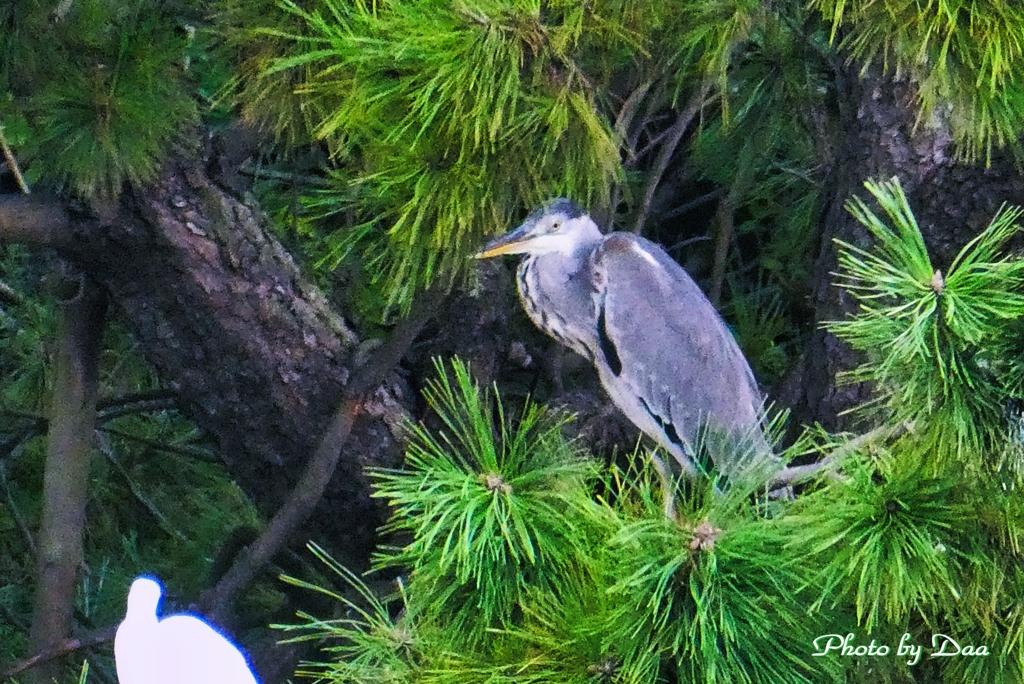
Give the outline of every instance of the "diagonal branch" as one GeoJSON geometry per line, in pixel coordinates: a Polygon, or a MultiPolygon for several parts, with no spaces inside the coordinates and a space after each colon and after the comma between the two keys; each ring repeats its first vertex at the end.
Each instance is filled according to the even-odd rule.
{"type": "Polygon", "coordinates": [[[889,439],[899,435],[911,429],[910,424],[905,423],[893,426],[887,425],[878,427],[851,440],[840,446],[825,458],[820,461],[804,465],[787,467],[774,475],[767,485],[768,490],[773,490],[785,487],[806,479],[816,474],[822,470],[840,462],[857,450],[875,441],[889,439]]]}
{"type": "Polygon", "coordinates": [[[82,636],[66,639],[45,650],[34,655],[16,662],[7,667],[0,675],[0,681],[8,680],[28,669],[84,648],[88,648],[113,641],[116,633],[117,625],[112,625],[89,633],[82,636]]]}
{"type": "Polygon", "coordinates": [[[13,154],[3,133],[3,126],[0,124],[0,147],[9,166],[22,193],[26,195],[30,194],[30,190],[21,172],[16,159],[13,154]]]}
{"type": "Polygon", "coordinates": [[[440,305],[444,296],[440,291],[430,291],[423,295],[410,315],[397,324],[389,339],[367,363],[358,369],[318,446],[287,501],[279,509],[258,539],[240,552],[216,586],[204,593],[200,600],[204,612],[215,621],[223,621],[230,600],[244,589],[285,544],[294,530],[306,520],[320,500],[337,466],[342,450],[367,394],[379,386],[411,346],[416,336],[440,305]]]}
{"type": "Polygon", "coordinates": [[[649,175],[640,209],[637,214],[632,231],[636,234],[640,234],[650,212],[651,206],[655,192],[683,135],[703,106],[706,99],[711,90],[713,81],[707,78],[702,84],[679,113],[659,151],[649,175]]]}
{"type": "Polygon", "coordinates": [[[33,244],[43,246],[54,246],[68,236],[72,221],[70,214],[59,201],[43,199],[36,195],[0,195],[0,242],[33,244]]]}

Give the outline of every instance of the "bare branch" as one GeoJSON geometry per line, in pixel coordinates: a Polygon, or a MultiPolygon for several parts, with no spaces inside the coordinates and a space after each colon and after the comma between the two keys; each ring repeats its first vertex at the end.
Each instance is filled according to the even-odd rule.
{"type": "MultiPolygon", "coordinates": [[[[628,162],[634,158],[634,150],[631,145],[630,128],[642,100],[652,85],[652,81],[646,81],[635,88],[626,99],[621,108],[614,124],[614,129],[619,139],[619,146],[625,148],[626,160],[623,166],[628,166],[628,162]]],[[[612,229],[616,210],[621,196],[621,187],[616,183],[612,189],[609,207],[604,222],[608,229],[612,229]]]]}
{"type": "Polygon", "coordinates": [[[100,424],[121,416],[152,412],[178,408],[178,394],[172,390],[162,388],[103,399],[98,402],[98,417],[100,424]]]}
{"type": "Polygon", "coordinates": [[[250,163],[246,163],[239,167],[238,172],[255,178],[264,178],[272,180],[277,180],[297,185],[301,185],[324,188],[330,187],[330,181],[322,177],[289,173],[256,167],[250,163]]]}
{"type": "Polygon", "coordinates": [[[186,535],[176,528],[172,524],[156,505],[147,498],[118,459],[106,435],[97,430],[95,434],[95,442],[97,447],[125,480],[134,497],[143,505],[158,522],[161,528],[169,534],[175,537],[190,547],[193,542],[186,535]]]}
{"type": "Polygon", "coordinates": [[[24,299],[20,292],[19,292],[3,281],[0,281],[0,300],[12,305],[19,305],[23,303],[24,299]]]}
{"type": "Polygon", "coordinates": [[[23,194],[27,195],[30,194],[30,190],[20,171],[20,169],[14,156],[3,133],[3,127],[0,123],[0,147],[7,162],[9,167],[14,175],[17,183],[23,194]]]}
{"type": "Polygon", "coordinates": [[[224,463],[220,459],[213,456],[202,448],[192,448],[184,446],[175,446],[159,440],[150,439],[105,426],[101,423],[97,425],[97,430],[107,434],[119,437],[146,445],[156,450],[180,455],[206,462],[217,463],[224,463]]]}
{"type": "Polygon", "coordinates": [[[714,226],[714,254],[712,268],[711,286],[708,297],[712,304],[718,309],[721,300],[721,296],[729,250],[734,231],[734,217],[737,200],[744,174],[740,172],[735,177],[728,193],[719,205],[714,226]]]}
{"type": "Polygon", "coordinates": [[[92,647],[112,641],[116,634],[117,626],[113,625],[75,638],[66,639],[50,648],[25,659],[15,662],[0,674],[0,681],[8,680],[28,669],[79,650],[92,647]]]}
{"type": "Polygon", "coordinates": [[[841,445],[825,458],[820,461],[805,465],[788,467],[777,473],[769,482],[767,486],[769,490],[778,489],[808,478],[825,468],[841,461],[855,451],[877,440],[888,439],[910,429],[909,423],[895,426],[880,426],[841,445]]]}
{"type": "MultiPolygon", "coordinates": [[[[674,218],[684,214],[707,202],[720,200],[724,193],[720,187],[715,189],[662,214],[661,219],[667,219],[674,218]]],[[[706,235],[695,238],[700,240],[709,239],[706,235]]],[[[678,246],[668,250],[670,252],[678,246]]]]}
{"type": "MultiPolygon", "coordinates": [[[[89,466],[96,411],[99,354],[107,307],[105,293],[96,283],[68,265],[59,263],[55,271],[71,296],[58,300],[57,338],[55,343],[53,378],[48,412],[47,449],[44,466],[42,516],[36,540],[38,547],[34,608],[29,637],[30,649],[39,653],[52,648],[72,632],[76,578],[84,557],[85,512],[88,499],[89,466]]],[[[37,676],[38,681],[49,680],[57,670],[48,662],[37,676]]]]}
{"type": "MultiPolygon", "coordinates": [[[[629,132],[632,121],[638,110],[641,101],[652,85],[652,81],[646,81],[638,86],[628,97],[622,106],[614,124],[614,129],[622,143],[627,143],[629,139],[629,132]]],[[[632,157],[634,152],[633,148],[627,148],[626,153],[628,157],[632,157]]]]}
{"type": "Polygon", "coordinates": [[[653,198],[658,185],[677,147],[685,132],[702,107],[712,87],[712,82],[709,78],[701,85],[678,115],[656,158],[648,179],[640,209],[637,214],[632,231],[636,234],[640,234],[649,214],[653,198]]]}
{"type": "Polygon", "coordinates": [[[58,6],[52,11],[51,16],[53,22],[56,23],[62,21],[70,10],[73,4],[73,0],[61,0],[58,6]]]}
{"type": "MultiPolygon", "coordinates": [[[[13,497],[7,475],[6,466],[3,460],[0,460],[0,482],[4,490],[5,500],[18,527],[33,557],[37,558],[38,554],[37,549],[33,535],[20,512],[13,497]]],[[[12,452],[23,450],[28,440],[23,440],[12,452]]]]}

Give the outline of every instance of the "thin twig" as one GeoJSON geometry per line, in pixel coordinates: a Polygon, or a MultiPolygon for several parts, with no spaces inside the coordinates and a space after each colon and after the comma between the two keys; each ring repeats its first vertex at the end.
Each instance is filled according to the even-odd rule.
{"type": "MultiPolygon", "coordinates": [[[[14,501],[6,471],[6,465],[4,461],[0,459],[0,483],[4,489],[5,499],[15,521],[24,538],[33,558],[37,558],[37,549],[33,535],[21,514],[19,509],[14,501]]],[[[26,439],[21,442],[12,450],[11,455],[13,458],[19,452],[23,450],[28,440],[26,439]]]]}
{"type": "MultiPolygon", "coordinates": [[[[716,189],[687,202],[661,215],[662,220],[671,219],[686,213],[705,203],[719,200],[724,194],[721,188],[716,189]]],[[[701,239],[711,239],[706,236],[701,236],[701,239]]]]}
{"type": "Polygon", "coordinates": [[[0,300],[4,301],[12,305],[21,305],[24,301],[24,297],[19,292],[3,281],[0,281],[0,300]]]}
{"type": "MultiPolygon", "coordinates": [[[[646,95],[652,84],[652,81],[646,81],[638,86],[632,91],[623,104],[617,117],[614,125],[614,129],[622,143],[627,143],[629,139],[629,133],[630,127],[639,107],[642,98],[646,95]]],[[[626,152],[628,158],[632,158],[634,150],[627,147],[626,152]]]]}
{"type": "Polygon", "coordinates": [[[61,0],[57,8],[55,8],[51,14],[52,20],[55,23],[62,21],[70,10],[74,0],[61,0]]]}
{"type": "MultiPolygon", "coordinates": [[[[628,168],[634,157],[634,150],[629,144],[631,139],[629,131],[640,104],[652,85],[652,81],[645,81],[633,90],[623,103],[617,116],[614,127],[619,140],[620,147],[624,149],[626,158],[623,162],[623,166],[628,168]]],[[[621,188],[619,184],[615,184],[612,189],[608,210],[604,223],[610,231],[613,227],[615,213],[621,197],[621,188]]]]}
{"type": "Polygon", "coordinates": [[[668,128],[653,136],[648,136],[646,145],[639,151],[634,153],[634,157],[632,158],[627,166],[635,166],[636,162],[644,158],[654,150],[658,148],[659,144],[667,137],[671,134],[673,129],[668,128]]]}
{"type": "Polygon", "coordinates": [[[53,647],[30,657],[16,662],[0,673],[0,681],[8,680],[26,670],[42,663],[47,662],[84,648],[88,648],[112,641],[116,635],[117,625],[113,625],[89,633],[82,636],[64,640],[53,647]]]}
{"type": "Polygon", "coordinates": [[[769,482],[767,486],[769,491],[790,485],[800,480],[808,478],[824,468],[841,461],[853,452],[874,441],[889,438],[910,429],[909,424],[902,424],[895,426],[880,426],[841,445],[825,458],[820,461],[805,465],[788,467],[775,475],[769,482]]]}
{"type": "Polygon", "coordinates": [[[97,447],[125,480],[135,498],[156,518],[160,525],[166,532],[182,541],[187,545],[191,545],[192,541],[180,531],[174,527],[164,514],[143,493],[116,456],[110,443],[105,434],[98,430],[95,433],[95,443],[97,447]]]}
{"type": "Polygon", "coordinates": [[[102,400],[98,404],[99,408],[97,412],[100,422],[106,422],[118,417],[173,409],[177,408],[178,400],[177,393],[167,389],[150,390],[102,400]]]}
{"type": "Polygon", "coordinates": [[[257,178],[263,178],[282,181],[297,185],[302,185],[325,188],[329,188],[331,184],[329,180],[316,176],[303,175],[277,171],[255,167],[249,163],[241,165],[238,169],[239,173],[257,178]]]}
{"type": "Polygon", "coordinates": [[[711,90],[713,83],[711,79],[707,79],[692,96],[687,104],[680,112],[657,156],[649,175],[642,202],[632,229],[635,234],[640,234],[650,212],[651,206],[655,192],[679,143],[688,127],[704,105],[706,99],[711,90]]]}
{"type": "Polygon", "coordinates": [[[713,258],[711,284],[708,297],[715,308],[719,307],[725,274],[726,264],[734,231],[735,211],[744,173],[740,170],[736,175],[728,193],[720,203],[716,214],[713,258]]]}
{"type": "Polygon", "coordinates": [[[655,111],[662,101],[667,85],[666,79],[662,78],[658,80],[658,85],[653,94],[647,97],[647,104],[643,116],[639,125],[635,127],[628,140],[628,147],[632,150],[636,150],[641,135],[652,122],[656,121],[659,117],[654,116],[655,111]]]}
{"type": "Polygon", "coordinates": [[[23,194],[30,194],[30,190],[22,175],[16,160],[3,133],[3,125],[0,123],[0,148],[2,148],[3,154],[8,163],[9,167],[13,173],[18,184],[23,194]]]}
{"type": "Polygon", "coordinates": [[[200,448],[193,448],[170,445],[163,442],[142,437],[126,432],[112,428],[100,425],[96,429],[107,434],[134,441],[151,447],[157,450],[169,453],[176,454],[203,461],[213,463],[222,463],[219,459],[205,450],[200,448]]]}

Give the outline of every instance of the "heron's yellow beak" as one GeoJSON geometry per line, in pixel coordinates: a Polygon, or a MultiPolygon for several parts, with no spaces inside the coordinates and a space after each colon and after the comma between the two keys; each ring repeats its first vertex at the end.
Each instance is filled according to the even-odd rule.
{"type": "Polygon", "coordinates": [[[513,254],[522,253],[527,250],[522,248],[528,243],[531,237],[528,234],[529,229],[532,228],[532,224],[528,222],[512,231],[498,237],[490,242],[479,252],[474,257],[480,259],[489,258],[506,254],[513,254]]]}
{"type": "Polygon", "coordinates": [[[476,259],[484,259],[507,254],[516,253],[518,244],[519,243],[510,243],[493,246],[493,247],[489,245],[483,250],[474,255],[476,259]]]}

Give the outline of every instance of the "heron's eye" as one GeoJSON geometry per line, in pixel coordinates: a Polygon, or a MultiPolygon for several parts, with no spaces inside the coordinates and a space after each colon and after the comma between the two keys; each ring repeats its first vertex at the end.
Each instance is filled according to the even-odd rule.
{"type": "Polygon", "coordinates": [[[558,230],[560,227],[560,222],[556,221],[552,223],[550,228],[550,232],[554,232],[558,230]]]}

